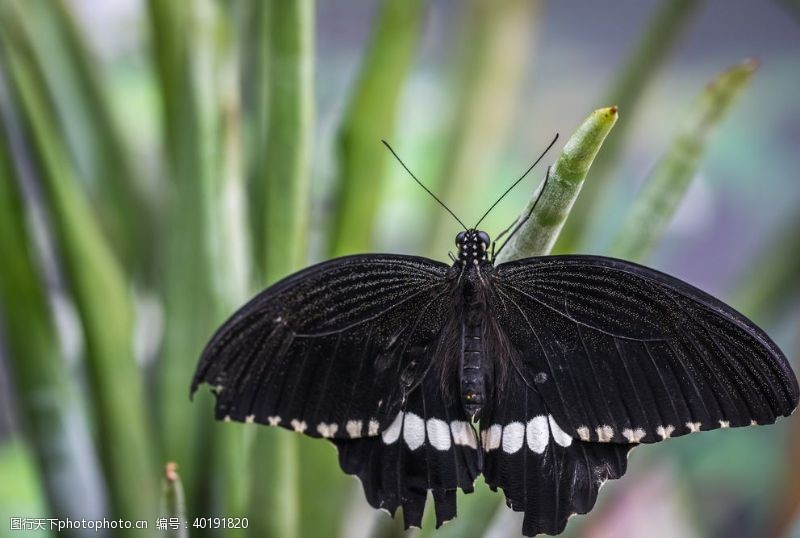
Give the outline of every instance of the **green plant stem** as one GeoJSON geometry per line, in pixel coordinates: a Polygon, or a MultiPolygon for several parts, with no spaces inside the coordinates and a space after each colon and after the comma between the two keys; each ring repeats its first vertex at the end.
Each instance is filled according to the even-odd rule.
{"type": "Polygon", "coordinates": [[[384,0],[356,86],[338,134],[337,147],[338,162],[337,203],[330,234],[329,248],[331,257],[367,251],[371,243],[372,226],[376,213],[385,176],[387,153],[380,144],[381,139],[390,138],[393,132],[398,101],[416,50],[422,13],[425,5],[422,0],[384,0]]]}
{"type": "Polygon", "coordinates": [[[156,513],[156,473],[152,463],[150,435],[145,418],[147,413],[141,377],[132,353],[132,307],[123,274],[93,216],[92,209],[80,190],[49,100],[46,93],[44,80],[31,54],[10,23],[7,3],[0,12],[3,61],[7,67],[15,101],[24,114],[26,133],[33,147],[41,173],[44,203],[51,217],[54,239],[82,324],[94,412],[102,441],[100,449],[115,516],[132,519],[148,518],[156,513]]]}
{"type": "Polygon", "coordinates": [[[612,136],[606,141],[604,150],[593,165],[592,179],[584,186],[583,194],[577,201],[572,216],[562,232],[555,250],[560,253],[573,252],[579,247],[587,228],[591,223],[598,210],[598,200],[611,180],[613,169],[617,162],[629,131],[635,120],[638,107],[646,91],[666,61],[683,31],[692,19],[693,15],[702,4],[702,0],[665,0],[652,18],[649,25],[642,33],[641,39],[637,46],[631,48],[632,53],[600,103],[613,103],[625,111],[612,136]]]}
{"type": "MultiPolygon", "coordinates": [[[[242,143],[242,117],[239,73],[240,61],[240,43],[235,37],[247,13],[242,4],[215,3],[203,0],[207,4],[204,11],[215,16],[209,19],[216,21],[215,25],[207,24],[202,40],[207,46],[213,44],[216,51],[216,58],[213,69],[205,70],[210,79],[198,82],[215,89],[218,97],[213,110],[219,109],[219,171],[214,180],[215,192],[209,234],[211,242],[211,275],[221,321],[248,299],[251,261],[249,249],[242,143]]],[[[221,514],[239,518],[247,513],[252,460],[251,455],[252,433],[244,425],[213,423],[210,428],[214,443],[212,468],[221,470],[215,476],[218,488],[221,514]]],[[[246,530],[227,527],[224,531],[225,536],[243,536],[246,530]]]]}
{"type": "Polygon", "coordinates": [[[87,477],[84,469],[95,464],[93,451],[86,449],[91,436],[82,415],[81,403],[59,350],[58,340],[46,295],[46,289],[41,279],[32,247],[31,235],[26,226],[26,213],[23,194],[15,181],[11,155],[21,160],[21,147],[12,152],[10,136],[6,136],[11,121],[7,116],[0,126],[0,248],[4,261],[0,266],[0,309],[8,361],[26,436],[34,452],[52,517],[78,519],[87,515],[85,503],[98,502],[96,485],[87,477]]]}
{"type": "MultiPolygon", "coordinates": [[[[531,57],[531,39],[536,21],[540,2],[527,0],[503,0],[496,2],[473,0],[466,5],[464,28],[460,37],[463,54],[453,88],[456,109],[445,152],[444,162],[436,183],[440,198],[458,214],[464,212],[470,195],[488,182],[491,168],[505,142],[517,103],[520,86],[531,57]]],[[[454,235],[452,216],[431,204],[435,217],[433,240],[429,246],[431,256],[437,256],[451,247],[454,235]]]]}
{"type": "Polygon", "coordinates": [[[590,168],[604,141],[615,124],[618,116],[616,107],[600,108],[590,114],[565,145],[550,173],[549,179],[540,197],[536,192],[523,212],[521,218],[533,211],[528,220],[524,222],[505,248],[498,256],[499,263],[532,256],[537,256],[549,254],[580,192],[590,168]]]}
{"type": "Polygon", "coordinates": [[[637,261],[645,260],[660,240],[696,172],[715,129],[731,109],[737,98],[750,80],[758,65],[754,61],[749,60],[729,69],[714,78],[699,97],[684,121],[683,125],[665,153],[650,174],[628,217],[610,250],[611,255],[637,261]]]}
{"type": "Polygon", "coordinates": [[[203,517],[209,513],[207,490],[202,488],[201,476],[206,473],[208,462],[202,457],[214,451],[202,452],[197,448],[211,446],[209,421],[211,398],[205,393],[191,406],[184,392],[175,388],[185,386],[191,379],[204,344],[220,319],[220,306],[211,267],[212,245],[209,239],[219,232],[214,227],[214,204],[218,202],[218,191],[214,182],[218,174],[214,112],[209,110],[213,85],[198,79],[198,63],[209,61],[202,34],[205,30],[200,10],[207,6],[199,2],[174,2],[167,0],[150,0],[148,7],[152,28],[155,59],[163,102],[164,132],[168,178],[165,187],[165,225],[161,261],[164,265],[163,293],[166,323],[157,378],[162,458],[180,464],[190,515],[203,517]]]}
{"type": "MultiPolygon", "coordinates": [[[[313,129],[314,4],[312,0],[276,0],[270,3],[269,28],[265,29],[270,34],[269,83],[269,119],[264,176],[266,217],[264,235],[266,257],[264,264],[266,282],[270,283],[302,267],[306,254],[310,148],[313,129]]],[[[255,455],[261,464],[255,469],[251,494],[251,530],[258,536],[275,536],[291,538],[300,535],[297,436],[263,427],[256,434],[255,455]]]]}
{"type": "Polygon", "coordinates": [[[264,150],[267,146],[267,137],[269,114],[269,77],[270,41],[271,33],[269,29],[270,3],[262,0],[248,0],[237,4],[243,7],[245,21],[242,25],[241,36],[242,63],[241,68],[243,109],[248,111],[242,119],[244,126],[245,160],[244,164],[246,176],[249,214],[249,232],[253,262],[256,275],[263,275],[267,248],[264,236],[266,228],[266,184],[263,178],[264,167],[270,165],[265,159],[264,150]]]}

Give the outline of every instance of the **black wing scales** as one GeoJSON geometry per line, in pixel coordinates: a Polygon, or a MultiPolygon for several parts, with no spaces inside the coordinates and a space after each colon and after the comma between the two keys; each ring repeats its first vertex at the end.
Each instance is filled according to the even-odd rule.
{"type": "Polygon", "coordinates": [[[555,256],[522,260],[498,266],[495,272],[495,311],[516,352],[515,365],[527,382],[541,394],[554,417],[578,439],[618,443],[653,442],[699,430],[773,423],[777,417],[790,415],[798,403],[798,384],[783,354],[762,330],[726,304],[675,278],[629,262],[593,256],[555,256]]]}
{"type": "Polygon", "coordinates": [[[621,477],[626,472],[627,454],[633,445],[587,442],[583,442],[563,430],[556,419],[550,414],[542,398],[535,389],[528,386],[516,372],[512,372],[500,392],[501,397],[481,423],[481,435],[484,454],[484,474],[487,483],[492,489],[503,488],[507,505],[515,511],[524,512],[523,535],[534,536],[540,533],[557,534],[563,531],[570,516],[589,512],[594,505],[600,488],[607,480],[621,477]]]}
{"type": "Polygon", "coordinates": [[[422,378],[429,364],[425,357],[434,353],[440,333],[451,310],[444,277],[448,266],[422,258],[390,255],[363,255],[337,259],[302,270],[262,292],[235,314],[218,330],[203,352],[192,386],[193,393],[201,383],[209,384],[216,393],[216,418],[277,425],[316,437],[353,438],[378,435],[396,415],[404,397],[422,378]]]}
{"type": "Polygon", "coordinates": [[[340,465],[345,472],[360,477],[370,506],[387,510],[393,515],[398,507],[402,506],[405,527],[420,527],[428,491],[432,492],[436,515],[437,527],[456,516],[456,488],[472,493],[474,481],[479,473],[478,444],[476,435],[469,422],[465,421],[458,401],[443,396],[435,370],[431,369],[422,382],[410,395],[391,425],[378,437],[333,440],[339,451],[340,465]]]}

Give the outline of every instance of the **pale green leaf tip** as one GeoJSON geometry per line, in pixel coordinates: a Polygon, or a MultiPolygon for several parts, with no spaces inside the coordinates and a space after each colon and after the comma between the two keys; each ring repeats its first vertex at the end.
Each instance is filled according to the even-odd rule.
{"type": "MultiPolygon", "coordinates": [[[[186,521],[186,511],[185,500],[182,482],[178,473],[178,465],[174,462],[170,461],[165,464],[164,469],[163,512],[164,517],[169,518],[177,518],[181,523],[186,521]]],[[[176,528],[168,527],[163,535],[172,538],[184,538],[188,537],[188,533],[183,524],[181,524],[176,528]]]]}
{"type": "Polygon", "coordinates": [[[556,163],[554,170],[555,175],[569,181],[582,181],[604,141],[618,119],[618,108],[617,105],[598,109],[591,113],[566,143],[559,158],[556,163]]]}
{"type": "MultiPolygon", "coordinates": [[[[552,169],[549,182],[529,220],[518,231],[498,257],[499,263],[527,257],[549,254],[558,236],[580,191],[589,170],[604,141],[618,119],[618,106],[610,106],[595,110],[586,118],[567,142],[552,169]]],[[[524,211],[523,216],[531,211],[531,204],[535,203],[538,192],[533,197],[524,211]]]]}

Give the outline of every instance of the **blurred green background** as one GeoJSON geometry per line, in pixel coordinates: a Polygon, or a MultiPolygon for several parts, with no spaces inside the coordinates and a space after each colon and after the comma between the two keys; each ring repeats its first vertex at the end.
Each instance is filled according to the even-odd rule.
{"type": "MultiPolygon", "coordinates": [[[[70,531],[68,535],[155,535],[155,517],[248,517],[248,530],[190,528],[192,536],[401,536],[401,525],[367,506],[359,483],[339,472],[334,447],[280,430],[212,422],[212,397],[204,390],[190,403],[187,390],[199,353],[215,327],[251,294],[307,263],[350,252],[379,251],[422,254],[446,261],[457,228],[448,216],[390,160],[379,139],[389,139],[413,171],[465,221],[474,221],[559,132],[563,135],[544,163],[555,163],[565,142],[594,108],[619,105],[619,119],[600,150],[553,251],[609,253],[648,263],[716,294],[765,327],[797,366],[800,268],[800,5],[797,1],[663,0],[601,2],[508,0],[234,1],[200,0],[0,0],[0,535],[27,534],[10,530],[10,517],[146,519],[151,531],[70,531]],[[177,462],[180,482],[164,476],[167,461],[177,462]]],[[[800,422],[795,418],[770,427],[710,432],[634,451],[627,476],[606,485],[592,514],[570,520],[567,536],[800,536],[800,422]]],[[[518,536],[521,518],[480,483],[475,494],[460,499],[458,519],[435,533],[440,536],[518,536]]],[[[520,213],[544,175],[543,165],[498,206],[482,227],[494,236],[520,213]]],[[[430,518],[425,528],[406,535],[434,535],[430,518]]]]}

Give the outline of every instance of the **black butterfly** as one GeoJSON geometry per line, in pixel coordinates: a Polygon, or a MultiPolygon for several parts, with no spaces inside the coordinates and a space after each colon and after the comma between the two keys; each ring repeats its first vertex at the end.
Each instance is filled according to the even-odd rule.
{"type": "Polygon", "coordinates": [[[341,469],[360,478],[370,505],[393,513],[402,505],[405,526],[420,526],[428,490],[432,492],[438,526],[456,516],[456,488],[469,492],[481,472],[492,489],[502,488],[512,510],[524,512],[523,535],[561,533],[571,515],[589,512],[604,481],[624,475],[628,452],[638,443],[652,443],[698,431],[770,423],[793,412],[798,403],[798,383],[783,353],[759,327],[719,300],[669,275],[627,261],[595,256],[542,256],[495,265],[488,255],[490,240],[486,233],[470,227],[456,236],[458,255],[452,266],[420,257],[369,253],[336,259],[307,268],[266,289],[233,315],[216,333],[204,351],[192,383],[192,393],[204,382],[216,392],[216,418],[278,426],[329,440],[338,447],[341,469]]]}

